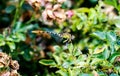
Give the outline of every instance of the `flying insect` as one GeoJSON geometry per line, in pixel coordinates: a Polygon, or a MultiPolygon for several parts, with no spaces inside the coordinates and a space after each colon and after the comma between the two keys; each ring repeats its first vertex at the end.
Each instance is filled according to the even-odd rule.
{"type": "Polygon", "coordinates": [[[69,33],[61,33],[61,34],[49,31],[35,30],[31,32],[34,33],[38,35],[46,37],[45,36],[48,38],[53,38],[58,42],[68,43],[72,42],[72,41],[75,37],[69,33]]]}

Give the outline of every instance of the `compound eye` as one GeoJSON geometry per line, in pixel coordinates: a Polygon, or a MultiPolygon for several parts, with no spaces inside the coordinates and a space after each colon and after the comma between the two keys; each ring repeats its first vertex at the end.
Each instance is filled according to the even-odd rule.
{"type": "Polygon", "coordinates": [[[101,6],[101,9],[105,9],[105,6],[101,6]]]}

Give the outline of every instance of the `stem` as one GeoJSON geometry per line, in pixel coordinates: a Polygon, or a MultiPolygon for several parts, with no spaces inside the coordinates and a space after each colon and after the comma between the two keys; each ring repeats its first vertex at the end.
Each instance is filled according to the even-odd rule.
{"type": "Polygon", "coordinates": [[[20,14],[20,8],[24,2],[24,0],[21,0],[17,7],[16,8],[15,15],[13,21],[11,25],[11,27],[15,27],[14,26],[20,14]]]}

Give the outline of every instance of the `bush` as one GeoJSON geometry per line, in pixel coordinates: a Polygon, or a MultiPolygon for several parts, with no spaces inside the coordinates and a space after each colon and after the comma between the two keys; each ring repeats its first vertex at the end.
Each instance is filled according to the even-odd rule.
{"type": "MultiPolygon", "coordinates": [[[[103,0],[105,1],[99,0],[100,1],[94,0],[85,0],[87,1],[81,0],[22,0],[18,1],[14,0],[9,0],[7,1],[1,0],[0,11],[0,23],[1,27],[0,32],[0,45],[1,53],[4,52],[11,56],[13,59],[17,60],[20,66],[19,70],[17,69],[20,75],[27,76],[46,76],[50,75],[55,76],[119,76],[120,74],[120,51],[119,53],[120,47],[120,21],[119,23],[120,17],[120,4],[119,0],[103,0]]],[[[13,71],[6,69],[2,69],[7,67],[5,66],[0,67],[1,70],[0,75],[5,74],[13,76],[11,73],[13,71]]],[[[2,57],[0,57],[0,62],[2,61],[2,57]]],[[[8,65],[7,68],[11,69],[8,65]]],[[[19,74],[14,75],[18,76],[19,74]]],[[[17,73],[17,71],[14,72],[17,73]]]]}

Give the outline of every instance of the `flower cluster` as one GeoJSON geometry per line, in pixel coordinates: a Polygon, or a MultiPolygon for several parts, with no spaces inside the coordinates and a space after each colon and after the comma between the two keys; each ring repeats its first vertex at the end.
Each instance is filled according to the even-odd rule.
{"type": "Polygon", "coordinates": [[[27,1],[34,9],[38,11],[38,10],[42,11],[41,14],[41,18],[40,16],[39,20],[44,22],[45,24],[49,25],[53,25],[53,23],[58,23],[59,24],[66,20],[66,19],[71,17],[73,14],[73,12],[69,11],[65,11],[65,9],[61,8],[63,2],[67,1],[65,0],[27,0],[27,1]],[[42,7],[45,9],[40,9],[42,7]]]}
{"type": "Polygon", "coordinates": [[[64,21],[65,21],[66,17],[65,10],[63,9],[61,9],[61,4],[57,4],[53,5],[50,3],[49,3],[47,4],[46,5],[45,9],[42,13],[42,20],[47,24],[53,25],[53,21],[57,21],[55,22],[60,23],[64,21]]]}
{"type": "Polygon", "coordinates": [[[7,53],[0,52],[0,69],[4,68],[4,70],[0,71],[0,76],[19,76],[19,74],[17,72],[18,68],[19,70],[19,65],[17,61],[16,60],[12,60],[11,57],[6,54],[7,53]]]}

